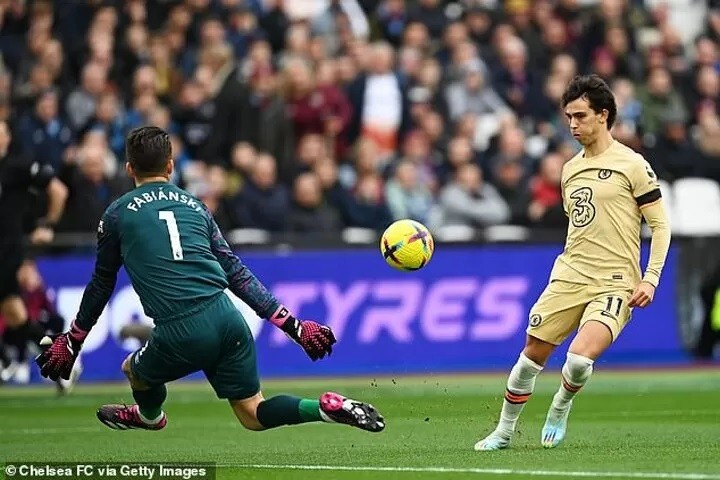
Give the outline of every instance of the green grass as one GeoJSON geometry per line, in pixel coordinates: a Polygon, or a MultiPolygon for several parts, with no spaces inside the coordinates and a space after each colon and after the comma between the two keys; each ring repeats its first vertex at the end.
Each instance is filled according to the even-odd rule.
{"type": "Polygon", "coordinates": [[[106,462],[207,462],[220,464],[217,476],[221,479],[381,479],[495,478],[499,479],[572,478],[580,475],[605,478],[635,478],[720,479],[720,370],[660,372],[597,372],[575,403],[565,444],[554,450],[542,450],[538,441],[546,409],[558,382],[557,372],[547,372],[540,377],[535,394],[525,409],[511,449],[499,452],[473,452],[472,445],[495,425],[506,377],[498,375],[433,376],[373,379],[367,378],[265,382],[265,396],[286,392],[313,398],[329,388],[373,403],[386,417],[388,427],[382,434],[372,434],[338,425],[310,424],[257,433],[243,430],[226,404],[218,400],[206,384],[186,383],[170,384],[167,406],[169,425],[163,432],[113,431],[101,425],[94,416],[95,408],[103,403],[132,402],[132,397],[125,385],[81,385],[70,397],[54,398],[52,387],[0,388],[0,463],[31,461],[106,462]],[[266,466],[327,466],[326,470],[304,470],[266,466]],[[243,467],[262,464],[263,468],[243,467]],[[390,467],[386,472],[376,467],[390,467]],[[399,468],[417,469],[402,472],[399,468]]]}

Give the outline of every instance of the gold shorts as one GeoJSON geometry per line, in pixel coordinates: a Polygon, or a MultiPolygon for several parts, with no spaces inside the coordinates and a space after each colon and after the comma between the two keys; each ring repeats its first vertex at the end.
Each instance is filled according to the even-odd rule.
{"type": "Polygon", "coordinates": [[[590,320],[601,322],[610,329],[614,342],[631,317],[632,309],[628,307],[628,302],[633,292],[627,289],[599,286],[585,285],[556,280],[549,283],[530,311],[527,333],[532,336],[555,345],[561,344],[568,336],[590,320]]]}

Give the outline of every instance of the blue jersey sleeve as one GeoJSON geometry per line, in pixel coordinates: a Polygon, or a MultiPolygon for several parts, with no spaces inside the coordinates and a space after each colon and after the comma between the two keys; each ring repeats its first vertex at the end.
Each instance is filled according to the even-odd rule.
{"type": "Polygon", "coordinates": [[[117,212],[111,206],[104,214],[99,224],[97,235],[97,248],[95,268],[93,275],[84,292],[75,323],[83,330],[88,331],[94,326],[109,300],[116,285],[117,274],[122,264],[122,257],[120,247],[117,212]]]}
{"type": "Polygon", "coordinates": [[[230,291],[249,306],[262,318],[269,319],[277,312],[281,305],[277,299],[260,281],[252,272],[233,252],[221,232],[210,212],[205,207],[203,211],[208,221],[211,246],[214,255],[227,275],[230,291]]]}

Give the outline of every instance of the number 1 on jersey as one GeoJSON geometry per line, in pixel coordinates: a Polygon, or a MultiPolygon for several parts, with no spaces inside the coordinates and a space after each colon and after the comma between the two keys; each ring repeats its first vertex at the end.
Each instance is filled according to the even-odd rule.
{"type": "Polygon", "coordinates": [[[174,260],[182,260],[184,257],[182,247],[180,240],[180,236],[175,216],[172,211],[159,211],[159,218],[165,222],[168,230],[170,242],[174,260]]]}

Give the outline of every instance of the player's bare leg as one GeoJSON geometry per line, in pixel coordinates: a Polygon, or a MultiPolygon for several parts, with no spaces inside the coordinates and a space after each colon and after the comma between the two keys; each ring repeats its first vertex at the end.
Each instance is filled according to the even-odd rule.
{"type": "Polygon", "coordinates": [[[167,417],[161,407],[167,395],[166,385],[150,386],[133,376],[130,366],[130,362],[134,355],[132,354],[125,359],[122,365],[122,370],[129,379],[132,390],[133,396],[137,403],[133,405],[121,405],[117,404],[103,405],[97,412],[98,419],[104,424],[110,428],[121,430],[134,429],[159,430],[165,427],[167,423],[167,417]]]}
{"type": "Polygon", "coordinates": [[[567,359],[562,369],[560,386],[547,413],[546,421],[541,433],[541,444],[546,448],[553,448],[559,445],[565,438],[568,419],[574,397],[588,381],[592,373],[594,361],[612,344],[612,335],[608,327],[599,321],[588,321],[583,326],[571,344],[567,354],[567,359]]]}
{"type": "Polygon", "coordinates": [[[8,346],[13,346],[17,353],[17,359],[11,362],[0,375],[5,382],[14,376],[19,383],[29,383],[30,367],[27,361],[27,350],[28,342],[32,341],[38,343],[43,336],[45,332],[38,324],[28,321],[28,314],[21,297],[17,295],[11,295],[0,302],[0,312],[5,320],[7,329],[4,333],[4,343],[8,346]]]}
{"type": "Polygon", "coordinates": [[[268,429],[286,425],[292,425],[310,422],[323,422],[344,424],[372,432],[381,432],[385,427],[384,419],[372,405],[347,398],[337,393],[327,392],[317,400],[305,399],[287,395],[279,395],[265,400],[260,392],[249,399],[235,400],[230,400],[231,406],[238,419],[245,428],[256,431],[268,429]]]}
{"type": "Polygon", "coordinates": [[[536,377],[542,370],[548,358],[556,346],[528,334],[525,347],[509,375],[499,422],[495,430],[486,437],[476,443],[474,447],[476,451],[489,451],[503,449],[508,447],[514,434],[517,422],[525,404],[529,399],[534,389],[536,377]]]}
{"type": "Polygon", "coordinates": [[[14,375],[15,371],[15,364],[10,359],[5,348],[2,338],[0,338],[0,384],[7,382],[14,375]]]}

